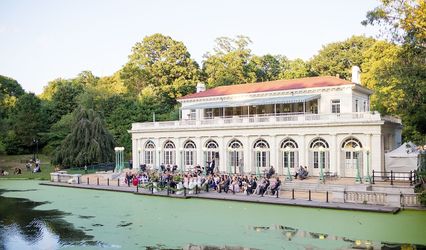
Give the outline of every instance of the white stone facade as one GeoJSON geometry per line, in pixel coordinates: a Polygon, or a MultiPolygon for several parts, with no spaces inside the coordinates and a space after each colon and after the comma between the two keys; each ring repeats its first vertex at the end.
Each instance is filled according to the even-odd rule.
{"type": "Polygon", "coordinates": [[[274,166],[279,174],[286,174],[289,166],[292,173],[300,165],[307,166],[310,175],[317,176],[321,168],[326,172],[331,172],[343,177],[355,177],[358,168],[362,178],[368,170],[384,171],[384,150],[391,150],[401,144],[401,120],[391,117],[385,117],[376,112],[369,110],[369,98],[371,91],[355,83],[349,83],[344,85],[238,94],[181,99],[182,108],[181,119],[177,121],[138,123],[133,123],[130,132],[132,136],[133,167],[138,169],[141,164],[145,164],[149,167],[158,168],[160,164],[169,165],[177,165],[179,169],[183,168],[187,169],[197,165],[205,166],[214,159],[219,171],[231,173],[261,173],[270,166],[274,166]],[[266,102],[277,99],[280,103],[258,105],[262,100],[266,102]],[[254,100],[258,106],[251,106],[254,100]],[[191,111],[191,107],[198,108],[191,111]],[[225,107],[221,108],[221,102],[225,107]]]}

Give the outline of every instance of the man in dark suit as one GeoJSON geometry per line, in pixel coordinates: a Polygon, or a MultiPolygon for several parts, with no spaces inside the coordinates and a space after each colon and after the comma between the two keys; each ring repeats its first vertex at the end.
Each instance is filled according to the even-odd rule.
{"type": "Polygon", "coordinates": [[[215,161],[213,158],[211,162],[209,162],[209,164],[207,174],[213,174],[213,173],[215,166],[215,161]]]}
{"type": "Polygon", "coordinates": [[[250,178],[247,188],[247,195],[249,195],[253,193],[257,186],[257,184],[253,177],[250,177],[250,178]]]}

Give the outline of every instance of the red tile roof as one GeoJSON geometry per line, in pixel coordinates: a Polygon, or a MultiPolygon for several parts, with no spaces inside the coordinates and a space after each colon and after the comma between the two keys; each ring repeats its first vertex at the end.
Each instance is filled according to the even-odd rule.
{"type": "Polygon", "coordinates": [[[296,79],[284,80],[279,80],[273,81],[252,83],[233,85],[216,87],[202,92],[190,94],[180,98],[180,100],[198,98],[218,96],[223,96],[237,94],[243,94],[263,92],[278,91],[309,88],[322,87],[338,86],[342,85],[355,84],[349,81],[335,77],[329,76],[323,76],[319,77],[313,77],[296,79]]]}

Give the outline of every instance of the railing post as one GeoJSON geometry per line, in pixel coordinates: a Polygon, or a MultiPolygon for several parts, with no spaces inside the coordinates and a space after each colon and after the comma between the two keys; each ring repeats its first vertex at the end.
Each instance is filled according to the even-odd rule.
{"type": "Polygon", "coordinates": [[[309,190],[309,201],[313,201],[311,199],[311,190],[309,190]]]}
{"type": "Polygon", "coordinates": [[[391,172],[391,185],[393,185],[393,170],[389,171],[391,172]]]}
{"type": "Polygon", "coordinates": [[[410,186],[414,185],[413,184],[413,180],[412,176],[413,174],[411,169],[410,171],[409,180],[410,182],[410,186]]]}
{"type": "Polygon", "coordinates": [[[109,186],[109,178],[107,178],[107,186],[109,186]]]}
{"type": "Polygon", "coordinates": [[[89,185],[89,177],[87,177],[87,185],[89,185]]]}
{"type": "Polygon", "coordinates": [[[295,193],[293,188],[292,190],[292,200],[296,199],[295,198],[295,193]]]}
{"type": "Polygon", "coordinates": [[[78,176],[77,179],[77,184],[80,184],[80,176],[78,176]]]}
{"type": "Polygon", "coordinates": [[[375,178],[374,180],[375,176],[375,173],[374,172],[376,171],[372,170],[372,184],[375,184],[375,178]]]}
{"type": "Polygon", "coordinates": [[[235,194],[235,187],[236,186],[232,185],[233,189],[233,191],[232,189],[234,196],[235,194]]]}
{"type": "Polygon", "coordinates": [[[184,197],[186,197],[186,187],[184,187],[184,197]]]}
{"type": "Polygon", "coordinates": [[[97,184],[99,187],[99,177],[97,177],[97,184]]]}
{"type": "Polygon", "coordinates": [[[326,203],[330,202],[329,201],[329,194],[327,190],[326,192],[326,203]]]}
{"type": "Polygon", "coordinates": [[[195,188],[195,194],[198,194],[198,185],[196,185],[195,188]]]}
{"type": "Polygon", "coordinates": [[[120,186],[120,181],[119,183],[120,179],[119,177],[117,180],[117,186],[120,186]]]}

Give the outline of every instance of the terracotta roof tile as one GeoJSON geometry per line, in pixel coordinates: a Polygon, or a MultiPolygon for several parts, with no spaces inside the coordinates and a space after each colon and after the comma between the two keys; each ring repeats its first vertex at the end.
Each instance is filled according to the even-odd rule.
{"type": "Polygon", "coordinates": [[[296,79],[284,80],[279,80],[273,81],[252,83],[233,85],[216,87],[202,92],[190,94],[180,98],[180,100],[198,98],[218,96],[223,96],[237,94],[243,94],[263,92],[278,91],[309,88],[322,87],[337,86],[344,85],[353,84],[352,82],[342,79],[336,77],[328,76],[322,76],[320,77],[313,77],[296,79]]]}

